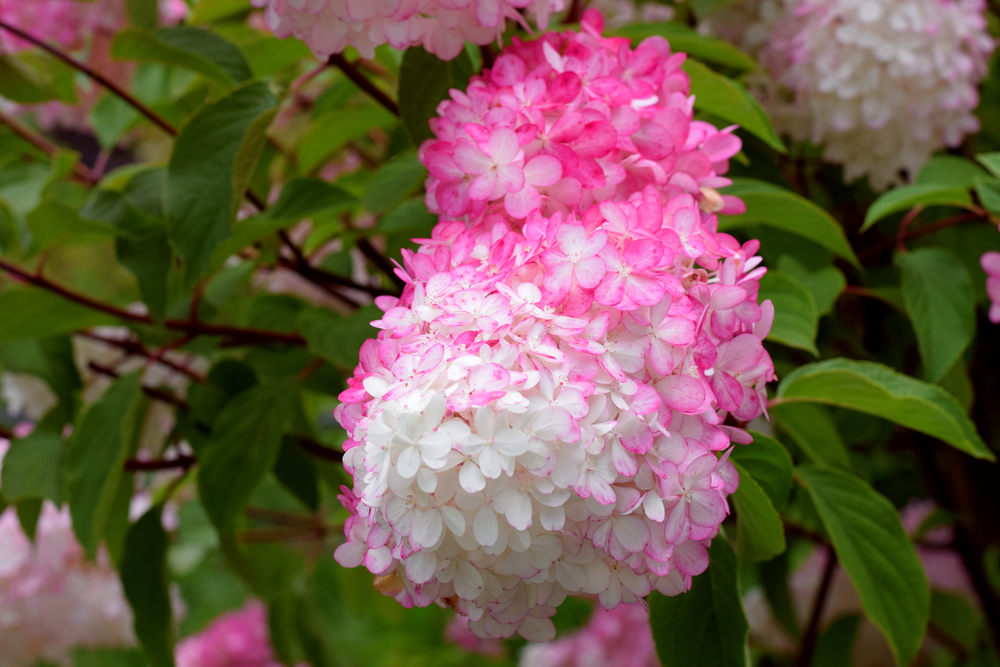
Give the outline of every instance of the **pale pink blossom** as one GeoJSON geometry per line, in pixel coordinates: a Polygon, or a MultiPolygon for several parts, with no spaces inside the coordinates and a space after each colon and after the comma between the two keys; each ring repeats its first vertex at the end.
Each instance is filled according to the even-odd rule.
{"type": "Polygon", "coordinates": [[[989,320],[995,324],[1000,323],[1000,253],[994,251],[990,251],[983,254],[980,260],[981,266],[987,275],[986,284],[987,295],[991,302],[989,310],[989,320]]]}
{"type": "Polygon", "coordinates": [[[250,601],[240,610],[225,614],[212,621],[205,630],[180,642],[176,648],[175,657],[177,667],[280,667],[281,663],[275,656],[269,637],[266,608],[260,601],[250,601]]]}

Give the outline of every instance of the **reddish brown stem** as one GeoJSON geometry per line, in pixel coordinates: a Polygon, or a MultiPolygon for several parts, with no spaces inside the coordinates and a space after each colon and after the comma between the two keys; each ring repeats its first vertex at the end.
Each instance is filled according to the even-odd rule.
{"type": "MultiPolygon", "coordinates": [[[[199,335],[220,336],[238,344],[252,345],[270,343],[279,343],[296,346],[306,346],[306,341],[302,336],[293,333],[205,323],[171,319],[163,321],[163,326],[170,330],[181,331],[190,335],[199,335]]],[[[21,281],[54,293],[68,300],[127,322],[145,325],[152,325],[156,324],[152,317],[133,313],[104,302],[99,301],[55,283],[43,277],[31,273],[4,260],[0,260],[0,269],[16,277],[21,281]]]]}
{"type": "Polygon", "coordinates": [[[338,462],[343,459],[343,453],[324,445],[309,437],[294,434],[290,436],[300,445],[304,452],[316,458],[338,462]]]}
{"type": "MultiPolygon", "coordinates": [[[[141,389],[149,397],[177,407],[186,411],[188,407],[186,402],[170,393],[158,388],[146,386],[142,386],[141,389]]],[[[115,379],[120,378],[120,373],[111,368],[99,364],[93,361],[88,361],[88,368],[99,374],[115,379]]]]}
{"type": "Polygon", "coordinates": [[[0,27],[24,40],[33,44],[86,75],[119,97],[155,124],[172,136],[176,136],[177,130],[161,116],[141,102],[125,90],[90,67],[24,31],[1,20],[0,27]]]}
{"type": "MultiPolygon", "coordinates": [[[[50,156],[54,156],[60,149],[44,137],[35,133],[12,118],[0,113],[0,123],[6,126],[14,133],[50,156]]],[[[80,181],[87,185],[93,185],[100,180],[91,170],[77,161],[74,165],[74,176],[80,181]]]]}
{"type": "Polygon", "coordinates": [[[356,85],[389,111],[396,116],[400,116],[398,105],[382,91],[378,88],[353,65],[349,62],[340,54],[334,54],[329,57],[328,63],[338,68],[356,85]]]}
{"type": "Polygon", "coordinates": [[[406,283],[395,273],[395,268],[392,263],[373,246],[367,238],[363,237],[359,237],[356,241],[357,246],[369,261],[371,261],[377,267],[401,290],[405,287],[406,283]]]}
{"type": "Polygon", "coordinates": [[[905,236],[907,229],[924,208],[920,207],[913,207],[904,217],[897,232],[896,239],[896,246],[898,251],[902,253],[907,253],[908,250],[905,244],[905,236]]]}
{"type": "Polygon", "coordinates": [[[889,238],[857,254],[860,259],[864,259],[880,252],[898,243],[900,238],[903,242],[931,234],[946,228],[969,222],[976,222],[987,218],[987,212],[981,209],[976,209],[947,218],[918,228],[912,231],[906,230],[902,237],[889,238]]]}
{"type": "MultiPolygon", "coordinates": [[[[129,354],[145,357],[156,363],[181,373],[197,383],[206,383],[206,378],[202,375],[182,364],[161,356],[160,352],[166,351],[166,347],[155,353],[147,350],[141,342],[130,339],[122,340],[106,337],[87,331],[79,331],[75,334],[115,347],[129,354]]],[[[189,339],[183,336],[169,346],[175,348],[185,343],[189,339]]]]}
{"type": "Polygon", "coordinates": [[[142,471],[156,471],[180,468],[186,470],[193,466],[198,461],[192,456],[182,455],[172,459],[164,459],[143,461],[135,459],[128,459],[125,463],[124,469],[129,472],[142,471]]]}

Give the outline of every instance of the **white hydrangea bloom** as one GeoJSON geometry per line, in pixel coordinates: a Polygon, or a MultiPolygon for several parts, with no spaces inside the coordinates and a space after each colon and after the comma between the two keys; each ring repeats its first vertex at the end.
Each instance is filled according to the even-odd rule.
{"type": "Polygon", "coordinates": [[[987,35],[984,0],[755,0],[721,12],[706,28],[736,42],[759,58],[771,75],[755,77],[752,87],[772,113],[779,131],[825,146],[825,159],[844,165],[847,182],[867,175],[873,188],[879,191],[913,177],[938,149],[960,145],[964,136],[980,129],[974,110],[979,102],[977,86],[988,71],[987,61],[995,42],[987,35]]]}

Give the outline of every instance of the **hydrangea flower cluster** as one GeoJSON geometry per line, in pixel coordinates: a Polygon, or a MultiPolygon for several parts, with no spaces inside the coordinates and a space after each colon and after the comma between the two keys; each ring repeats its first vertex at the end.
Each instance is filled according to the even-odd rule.
{"type": "Polygon", "coordinates": [[[911,179],[939,148],[959,146],[964,135],[978,131],[979,123],[973,112],[978,103],[978,84],[988,72],[988,58],[995,46],[987,31],[984,0],[767,0],[757,2],[759,21],[745,20],[746,9],[736,9],[747,48],[760,47],[759,56],[774,79],[758,87],[780,128],[798,139],[825,145],[825,158],[844,165],[846,181],[866,176],[877,191],[903,181],[903,172],[911,179]],[[791,101],[779,88],[791,93],[791,101]]]}
{"type": "MultiPolygon", "coordinates": [[[[29,31],[36,37],[70,50],[83,49],[87,44],[88,38],[99,33],[110,35],[122,27],[127,16],[124,0],[97,0],[93,2],[80,2],[76,0],[0,0],[0,19],[6,22],[29,31]]],[[[184,0],[159,0],[161,22],[165,25],[173,25],[182,20],[188,9],[184,0]]],[[[0,50],[10,53],[34,47],[31,44],[0,30],[0,50]]]]}
{"type": "Polygon", "coordinates": [[[429,170],[426,201],[429,211],[453,217],[478,218],[494,203],[502,203],[503,213],[513,220],[524,220],[536,208],[544,213],[580,211],[601,200],[624,199],[652,184],[665,199],[685,192],[701,200],[711,212],[738,213],[745,209],[737,198],[720,196],[715,189],[732,183],[722,175],[728,170],[728,159],[739,152],[741,144],[730,127],[720,131],[707,122],[693,120],[693,102],[688,75],[679,68],[687,56],[673,53],[663,37],[647,38],[632,51],[627,38],[602,38],[603,20],[593,9],[583,17],[581,32],[548,33],[530,43],[515,39],[496,60],[492,69],[473,78],[466,92],[451,90],[451,99],[440,103],[439,117],[429,121],[436,137],[420,146],[420,157],[429,170]]]}
{"type": "Polygon", "coordinates": [[[213,621],[203,632],[185,639],[177,647],[175,654],[177,667],[280,667],[280,663],[275,656],[269,637],[266,607],[259,601],[250,601],[241,610],[222,615],[213,621]]]}
{"type": "MultiPolygon", "coordinates": [[[[352,511],[335,558],[348,568],[363,565],[379,577],[375,586],[407,606],[447,603],[469,617],[476,636],[498,638],[520,634],[535,642],[555,636],[550,618],[566,595],[596,594],[606,610],[639,600],[654,588],[670,596],[682,592],[708,564],[707,547],[729,510],[726,498],[739,482],[725,454],[732,442],[750,443],[748,433],[723,423],[728,415],[743,422],[761,415],[773,366],[762,344],[775,314],[769,300],[758,305],[759,242],[742,244],[717,229],[718,193],[695,195],[665,182],[644,184],[625,198],[616,188],[592,206],[547,214],[537,205],[520,220],[497,195],[463,222],[445,217],[396,272],[408,284],[401,297],[378,297],[380,336],[363,344],[360,362],[335,414],[348,433],[344,463],[355,484],[340,499],[352,511]]],[[[462,131],[481,137],[478,144],[457,142],[465,151],[491,155],[481,191],[490,194],[515,178],[522,148],[500,161],[509,128],[478,124],[471,114],[462,131]]],[[[717,137],[740,144],[730,133],[707,133],[667,107],[646,136],[676,133],[695,161],[717,137]]],[[[590,32],[576,42],[565,36],[545,36],[535,49],[578,53],[606,45],[590,32]]],[[[656,93],[639,78],[598,76],[610,96],[622,80],[632,83],[657,107],[656,93]]],[[[626,63],[637,56],[624,43],[613,42],[626,63]]],[[[547,107],[543,78],[533,78],[544,86],[533,107],[547,107]]],[[[657,50],[643,60],[655,70],[657,50]]],[[[588,13],[583,24],[594,27],[596,15],[588,13]]],[[[534,63],[549,71],[543,57],[534,63]]]]}
{"type": "MultiPolygon", "coordinates": [[[[43,506],[37,525],[34,544],[22,531],[14,506],[0,513],[0,661],[1,667],[31,667],[41,662],[67,666],[72,664],[71,651],[74,647],[120,647],[134,645],[131,608],[124,597],[120,581],[106,552],[100,552],[96,563],[88,562],[72,530],[68,508],[60,509],[47,500],[43,506]]],[[[7,441],[0,443],[0,458],[6,452],[7,441]]]]}
{"type": "Polygon", "coordinates": [[[991,302],[991,304],[988,315],[991,322],[995,324],[1000,323],[1000,253],[994,251],[990,251],[983,254],[980,260],[981,266],[987,275],[986,286],[987,295],[991,302]]]}
{"type": "Polygon", "coordinates": [[[660,667],[649,622],[649,612],[641,604],[624,604],[611,611],[597,609],[585,626],[565,637],[546,644],[527,646],[521,653],[519,667],[596,667],[602,665],[613,665],[617,667],[660,667]]]}
{"type": "Polygon", "coordinates": [[[254,6],[265,8],[265,19],[272,32],[282,38],[293,35],[305,41],[316,54],[323,56],[341,52],[351,45],[365,58],[374,58],[374,48],[384,43],[398,49],[420,45],[443,60],[451,60],[460,54],[466,41],[483,46],[499,39],[508,18],[528,27],[520,11],[525,10],[532,14],[541,29],[546,29],[550,15],[566,8],[563,0],[251,0],[254,6]]]}

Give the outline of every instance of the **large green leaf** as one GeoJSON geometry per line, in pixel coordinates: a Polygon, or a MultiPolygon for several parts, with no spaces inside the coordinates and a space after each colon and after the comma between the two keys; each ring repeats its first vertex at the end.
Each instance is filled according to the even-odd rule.
{"type": "Polygon", "coordinates": [[[761,139],[771,147],[782,153],[786,153],[787,149],[775,131],[768,116],[759,103],[742,85],[722,75],[715,72],[699,62],[689,59],[681,66],[691,79],[691,91],[695,98],[695,108],[703,110],[731,122],[739,124],[742,128],[761,139]]]}
{"type": "Polygon", "coordinates": [[[754,70],[758,66],[755,60],[743,51],[729,43],[697,32],[681,24],[673,22],[659,22],[655,23],[636,23],[606,32],[607,36],[618,36],[631,38],[634,47],[645,38],[652,36],[661,36],[667,39],[673,51],[686,53],[694,58],[743,70],[754,70]]]}
{"type": "Polygon", "coordinates": [[[63,441],[59,434],[50,431],[36,430],[25,438],[12,440],[9,449],[3,459],[3,466],[0,475],[0,486],[6,501],[14,503],[26,498],[47,499],[61,505],[61,480],[60,471],[63,441]]]}
{"type": "Polygon", "coordinates": [[[810,270],[801,263],[798,258],[792,255],[785,254],[780,257],[777,265],[778,270],[796,279],[812,293],[819,317],[830,313],[836,301],[846,286],[846,280],[843,273],[830,263],[816,270],[810,270]]]}
{"type": "Polygon", "coordinates": [[[818,323],[818,316],[814,299],[811,292],[795,278],[779,271],[769,270],[760,281],[760,300],[770,299],[773,303],[775,312],[773,324],[767,338],[795,348],[806,350],[818,357],[819,353],[815,345],[818,323]]]}
{"type": "Polygon", "coordinates": [[[67,490],[73,528],[79,542],[92,558],[95,553],[97,544],[109,530],[116,530],[127,520],[128,500],[131,495],[131,474],[124,473],[124,463],[134,452],[141,429],[147,401],[140,387],[140,373],[136,372],[116,380],[100,399],[92,405],[82,417],[66,447],[66,462],[67,490]],[[119,501],[121,495],[127,495],[124,508],[119,501]]]}
{"type": "Polygon", "coordinates": [[[375,214],[380,214],[390,210],[420,186],[426,177],[428,171],[420,162],[415,151],[409,151],[386,162],[376,171],[366,185],[361,201],[366,210],[375,214]]]}
{"type": "Polygon", "coordinates": [[[754,441],[749,445],[740,445],[733,448],[730,458],[733,462],[738,462],[758,483],[776,509],[780,511],[786,505],[792,485],[792,460],[782,444],[775,439],[755,431],[750,431],[754,441]]]}
{"type": "Polygon", "coordinates": [[[235,45],[215,33],[190,27],[181,26],[154,31],[139,27],[127,28],[117,34],[111,48],[112,57],[119,60],[133,60],[173,65],[197,72],[228,86],[248,80],[252,74],[244,56],[235,45]]]}
{"type": "Polygon", "coordinates": [[[343,147],[348,140],[362,136],[374,127],[388,125],[396,121],[396,117],[381,106],[372,105],[368,106],[334,109],[318,118],[304,138],[300,141],[296,150],[301,173],[309,173],[322,164],[323,160],[343,147]]]}
{"type": "Polygon", "coordinates": [[[0,320],[0,342],[58,335],[87,327],[119,323],[118,319],[68,300],[45,290],[34,288],[5,289],[0,295],[0,312],[6,313],[0,320]]]}
{"type": "Polygon", "coordinates": [[[284,427],[290,416],[295,395],[290,381],[281,381],[270,385],[254,387],[237,395],[224,407],[214,423],[210,440],[200,448],[198,482],[201,500],[213,522],[221,530],[227,530],[246,505],[257,486],[274,466],[279,455],[284,427]]]}
{"type": "Polygon", "coordinates": [[[219,19],[226,18],[235,14],[248,11],[252,8],[249,0],[199,0],[192,11],[188,22],[194,25],[199,25],[213,22],[219,19]]]}
{"type": "Polygon", "coordinates": [[[31,69],[10,55],[0,55],[0,96],[10,101],[26,104],[36,104],[57,98],[57,94],[40,75],[37,71],[31,69]]]}
{"type": "Polygon", "coordinates": [[[369,338],[374,338],[378,332],[369,323],[380,318],[381,312],[375,305],[368,305],[346,317],[338,315],[326,309],[316,308],[303,311],[298,318],[298,329],[306,339],[310,350],[343,369],[351,369],[356,366],[361,345],[369,338]]]}
{"type": "Polygon", "coordinates": [[[923,382],[899,373],[881,364],[837,358],[799,367],[786,376],[778,387],[776,403],[813,402],[839,406],[871,414],[940,439],[977,458],[996,460],[994,455],[979,436],[974,425],[956,399],[941,387],[923,382]]]}
{"type": "Polygon", "coordinates": [[[967,187],[932,183],[919,183],[895,188],[881,195],[869,208],[859,233],[863,232],[880,220],[894,213],[917,207],[921,208],[933,205],[943,205],[967,208],[971,206],[971,201],[967,187]]]}
{"type": "Polygon", "coordinates": [[[741,604],[737,562],[734,552],[725,538],[720,536],[714,539],[709,550],[710,563],[706,572],[694,578],[690,591],[670,598],[654,591],[648,599],[652,632],[660,662],[667,667],[745,667],[746,641],[749,627],[741,604]]]}
{"type": "Polygon", "coordinates": [[[437,106],[442,100],[447,99],[449,90],[453,88],[464,90],[468,85],[473,73],[472,62],[464,51],[451,61],[443,61],[417,45],[406,50],[400,68],[399,104],[402,121],[414,145],[418,146],[425,140],[434,137],[428,124],[429,119],[437,116],[437,106]]]}
{"type": "Polygon", "coordinates": [[[859,478],[836,469],[813,466],[803,466],[796,469],[797,478],[806,487],[831,540],[839,561],[859,592],[866,615],[883,631],[898,665],[908,665],[920,647],[930,611],[930,593],[923,567],[899,520],[897,512],[890,502],[859,478]]]}
{"type": "Polygon", "coordinates": [[[135,632],[153,667],[173,667],[174,633],[171,604],[168,589],[169,579],[166,560],[169,541],[162,525],[160,505],[154,505],[128,530],[121,567],[121,575],[124,592],[133,610],[135,632]]]}
{"type": "Polygon", "coordinates": [[[927,184],[950,185],[965,188],[971,188],[978,177],[986,177],[987,173],[981,167],[971,160],[962,157],[945,154],[937,154],[920,171],[915,181],[918,184],[927,184]]]}
{"type": "Polygon", "coordinates": [[[787,432],[812,461],[846,469],[852,468],[847,448],[840,435],[827,407],[811,403],[786,403],[775,405],[769,408],[770,415],[781,429],[787,432]]]}
{"type": "Polygon", "coordinates": [[[808,239],[856,265],[861,266],[840,225],[829,213],[810,201],[786,189],[758,180],[742,178],[736,178],[732,186],[724,189],[724,193],[740,197],[747,204],[747,211],[740,215],[720,217],[719,229],[723,232],[754,224],[761,224],[784,230],[808,239]]]}
{"type": "Polygon", "coordinates": [[[947,249],[938,247],[923,247],[908,253],[897,253],[893,261],[901,270],[901,285],[904,302],[914,328],[923,364],[924,378],[933,383],[940,382],[972,341],[976,331],[975,295],[971,277],[961,260],[947,249]]]}
{"type": "Polygon", "coordinates": [[[736,508],[738,531],[738,550],[742,559],[752,562],[766,561],[783,552],[786,546],[781,518],[767,494],[748,471],[737,461],[732,461],[739,475],[739,486],[732,496],[736,508]]]}
{"type": "Polygon", "coordinates": [[[212,252],[219,243],[231,235],[231,228],[251,173],[263,149],[267,128],[275,112],[276,101],[265,83],[251,82],[206,105],[191,118],[176,140],[167,171],[166,190],[167,227],[171,242],[185,263],[188,281],[192,280],[209,266],[212,252]]]}

